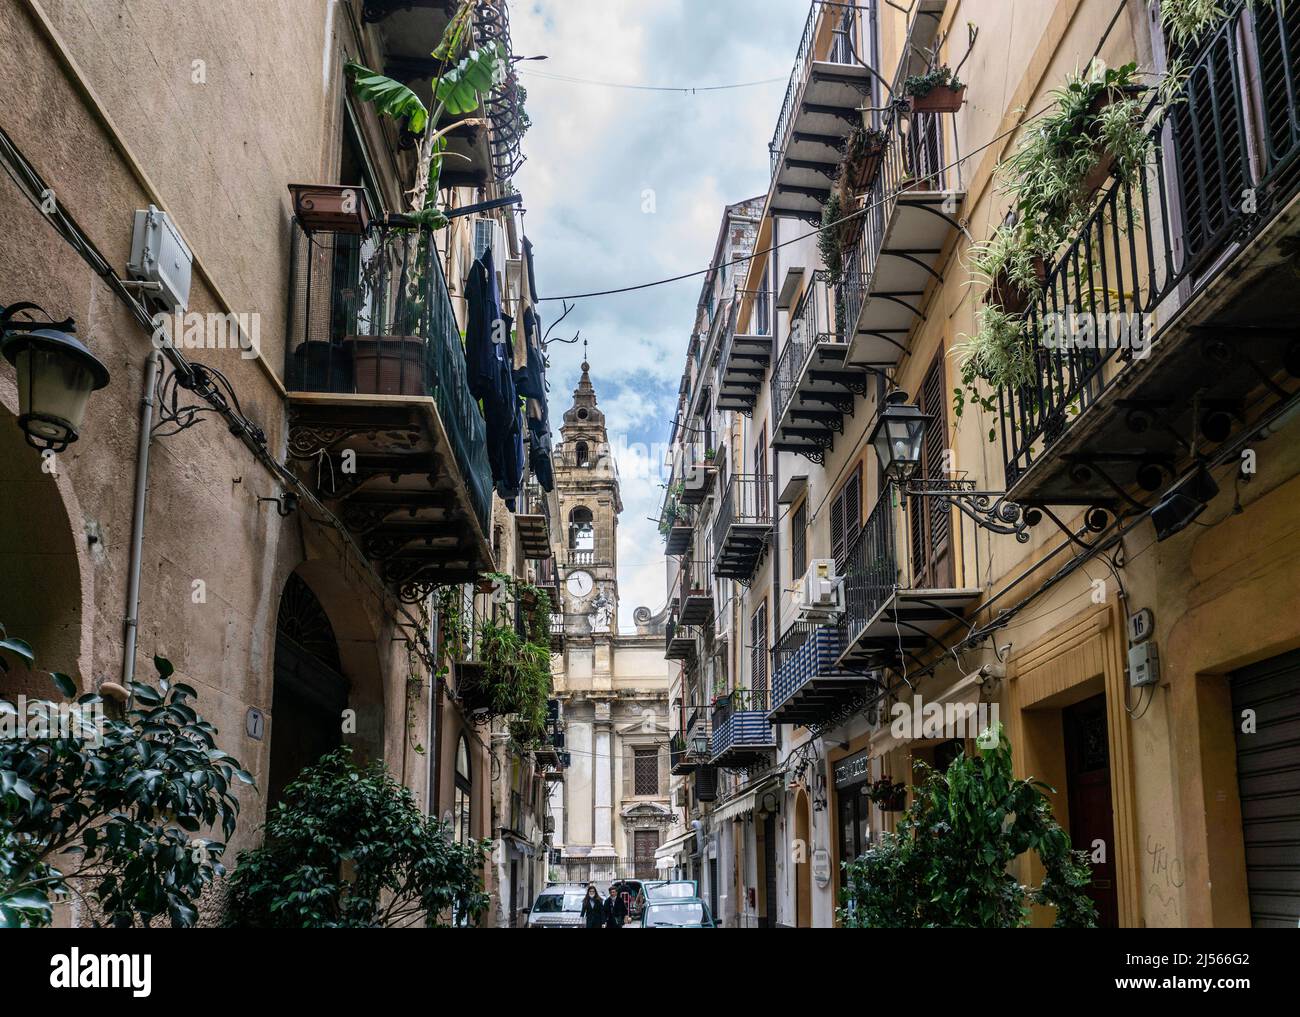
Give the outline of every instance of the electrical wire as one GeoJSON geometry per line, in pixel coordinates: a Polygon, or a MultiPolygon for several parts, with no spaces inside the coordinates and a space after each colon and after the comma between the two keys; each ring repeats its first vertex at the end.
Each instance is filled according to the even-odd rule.
{"type": "MultiPolygon", "coordinates": [[[[641,291],[707,275],[721,267],[730,267],[745,264],[774,251],[803,241],[815,234],[834,229],[862,217],[907,192],[903,188],[883,196],[878,200],[829,223],[822,224],[809,232],[732,259],[721,266],[714,266],[649,282],[587,293],[539,297],[538,301],[561,301],[587,299],[641,291]]],[[[977,154],[990,148],[1019,131],[1027,124],[1052,109],[1050,104],[1027,116],[1014,126],[994,137],[984,144],[942,166],[936,167],[933,172],[937,175],[964,163],[977,154]]]]}
{"type": "Polygon", "coordinates": [[[703,86],[667,86],[603,81],[583,78],[543,71],[529,68],[521,71],[524,76],[565,83],[624,90],[686,94],[692,94],[725,91],[763,86],[775,83],[785,83],[788,77],[779,77],[743,82],[703,86]]]}

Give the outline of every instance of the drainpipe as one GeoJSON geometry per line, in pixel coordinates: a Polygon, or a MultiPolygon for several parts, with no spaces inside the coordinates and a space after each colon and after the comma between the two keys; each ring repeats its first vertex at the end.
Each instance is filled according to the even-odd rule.
{"type": "MultiPolygon", "coordinates": [[[[779,506],[777,500],[779,493],[779,452],[773,450],[772,458],[770,506],[773,517],[771,535],[772,573],[772,608],[769,613],[772,623],[772,637],[769,648],[769,658],[767,662],[769,697],[774,679],[770,649],[774,647],[781,634],[781,565],[779,533],[779,506]]],[[[774,363],[777,357],[777,311],[775,303],[775,284],[779,276],[780,253],[779,240],[779,219],[773,219],[773,235],[772,286],[771,329],[773,334],[772,357],[774,363]]],[[[768,441],[772,438],[778,421],[774,419],[769,422],[768,441]]]]}
{"type": "Polygon", "coordinates": [[[134,702],[130,684],[133,680],[138,631],[138,614],[148,472],[155,388],[161,358],[158,350],[153,349],[146,360],[144,386],[141,404],[131,541],[129,551],[127,609],[125,618],[122,672],[122,683],[128,694],[128,708],[134,702]]]}

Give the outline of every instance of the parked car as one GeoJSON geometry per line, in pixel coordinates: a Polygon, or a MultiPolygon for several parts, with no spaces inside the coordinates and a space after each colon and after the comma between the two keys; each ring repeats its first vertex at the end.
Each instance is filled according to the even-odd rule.
{"type": "Polygon", "coordinates": [[[706,902],[698,898],[683,898],[649,899],[643,911],[639,928],[717,928],[706,902]]]}
{"type": "Polygon", "coordinates": [[[526,928],[582,928],[584,923],[581,912],[586,890],[586,884],[551,884],[539,893],[531,908],[524,909],[527,915],[526,928]]]}
{"type": "Polygon", "coordinates": [[[665,900],[691,898],[699,898],[698,883],[693,880],[670,880],[666,881],[658,881],[645,884],[646,897],[650,900],[665,900]]]}

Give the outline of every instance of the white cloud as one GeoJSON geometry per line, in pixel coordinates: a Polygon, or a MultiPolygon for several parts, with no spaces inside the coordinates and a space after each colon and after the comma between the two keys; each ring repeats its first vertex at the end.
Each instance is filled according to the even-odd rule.
{"type": "MultiPolygon", "coordinates": [[[[523,143],[528,160],[516,178],[526,208],[525,227],[534,244],[539,287],[544,297],[617,288],[702,270],[711,258],[724,206],[766,191],[769,169],[767,149],[809,7],[803,0],[523,0],[512,5],[512,40],[516,54],[549,56],[547,61],[519,64],[533,128],[523,143]],[[639,91],[554,80],[554,76],[677,87],[714,85],[779,78],[777,82],[746,89],[686,94],[639,91]],[[653,214],[643,210],[645,190],[653,191],[653,214]]],[[[665,286],[581,301],[551,336],[569,338],[578,330],[591,344],[592,377],[613,438],[622,433],[648,444],[666,441],[702,280],[695,277],[665,286]]],[[[665,598],[662,544],[654,522],[662,495],[657,470],[633,469],[624,476],[620,544],[621,624],[629,628],[635,606],[661,607],[665,598]]],[[[583,344],[551,344],[552,420],[558,422],[577,380],[583,344]]],[[[562,307],[549,301],[541,306],[545,323],[556,320],[562,307]]]]}

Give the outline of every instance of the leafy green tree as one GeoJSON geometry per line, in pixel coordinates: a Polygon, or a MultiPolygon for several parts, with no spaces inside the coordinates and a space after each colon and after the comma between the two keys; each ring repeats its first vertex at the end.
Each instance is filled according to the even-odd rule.
{"type": "Polygon", "coordinates": [[[924,780],[914,788],[914,802],[896,833],[889,833],[857,859],[845,864],[846,886],[838,916],[842,925],[852,928],[911,928],[934,927],[1010,928],[1028,925],[1031,903],[1056,907],[1056,927],[1095,927],[1095,906],[1085,891],[1091,878],[1085,852],[1071,849],[1069,837],[1053,817],[1045,783],[1012,777],[1011,749],[998,728],[996,745],[975,756],[959,755],[943,773],[917,763],[924,780]],[[1013,860],[1032,850],[1044,864],[1045,879],[1038,888],[1022,885],[1007,871],[1013,860]]]}
{"type": "MultiPolygon", "coordinates": [[[[82,694],[74,703],[27,700],[24,718],[11,703],[0,701],[0,720],[15,730],[34,714],[57,720],[61,706],[69,725],[0,738],[0,928],[50,925],[54,903],[74,895],[90,899],[92,912],[116,928],[148,923],[165,915],[173,927],[189,927],[197,921],[196,899],[224,870],[220,862],[240,810],[231,782],[254,783],[236,759],[216,747],[217,730],[194,710],[195,689],[172,679],[173,665],[157,656],[158,686],[132,682],[133,705],[121,720],[106,717],[98,694],[82,694]],[[219,828],[224,839],[201,836],[201,830],[219,828]]],[[[0,673],[9,671],[13,657],[34,668],[36,655],[25,641],[7,637],[0,626],[0,673]]],[[[53,682],[68,699],[77,691],[70,676],[53,672],[53,682]]]]}
{"type": "Polygon", "coordinates": [[[320,759],[286,789],[285,798],[268,816],[263,846],[241,855],[231,878],[225,924],[235,927],[322,928],[431,926],[475,923],[489,904],[481,876],[489,842],[456,843],[444,825],[420,811],[410,791],[395,781],[378,761],[363,769],[354,763],[346,746],[320,759]]]}

